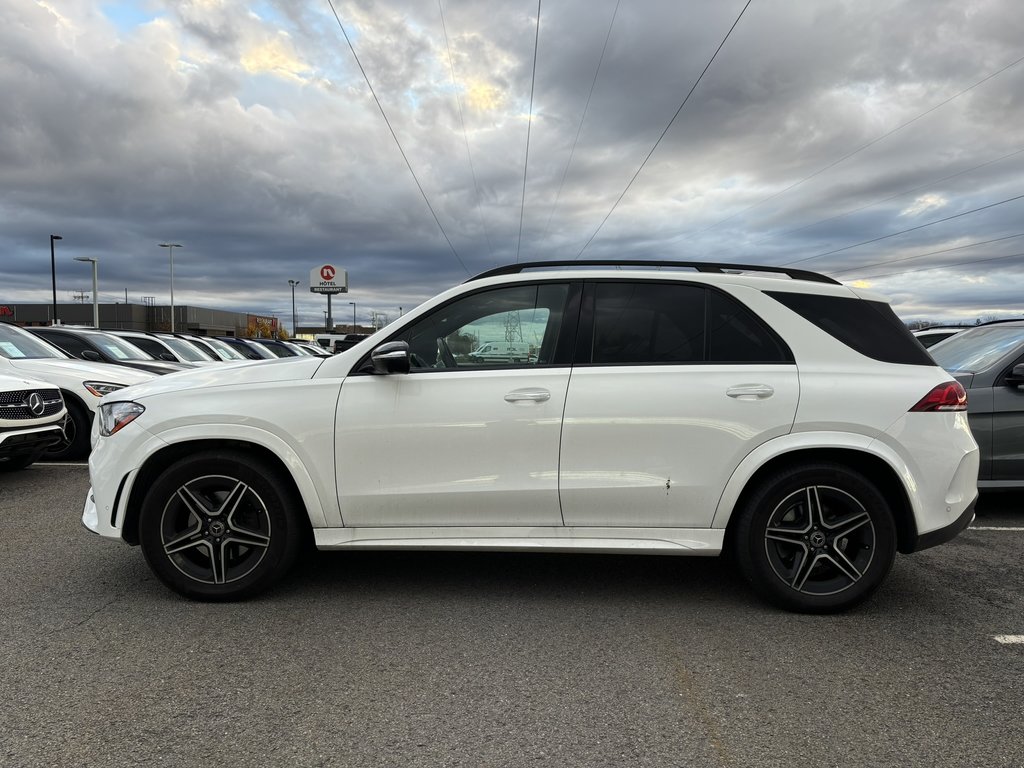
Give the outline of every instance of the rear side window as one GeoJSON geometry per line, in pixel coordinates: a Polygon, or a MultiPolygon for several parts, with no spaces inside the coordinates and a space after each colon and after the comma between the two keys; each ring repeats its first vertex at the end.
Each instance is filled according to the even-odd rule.
{"type": "Polygon", "coordinates": [[[597,283],[594,305],[594,329],[591,362],[595,364],[662,364],[696,362],[702,361],[704,342],[704,291],[702,287],[667,284],[635,283],[597,283]]]}
{"type": "Polygon", "coordinates": [[[698,285],[662,282],[624,282],[604,281],[593,284],[593,330],[590,347],[582,361],[598,365],[614,365],[726,363],[791,363],[793,359],[789,349],[767,325],[741,303],[728,295],[698,285]]]}
{"type": "Polygon", "coordinates": [[[783,292],[765,292],[770,296],[860,354],[882,362],[913,365],[936,366],[933,359],[898,318],[887,303],[854,298],[783,292]]]}

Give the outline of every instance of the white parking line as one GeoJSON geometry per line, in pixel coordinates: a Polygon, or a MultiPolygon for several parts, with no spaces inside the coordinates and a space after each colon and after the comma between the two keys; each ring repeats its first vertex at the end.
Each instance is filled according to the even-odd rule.
{"type": "Polygon", "coordinates": [[[1024,635],[997,635],[992,638],[999,643],[1004,644],[1024,644],[1024,635]]]}
{"type": "Polygon", "coordinates": [[[967,529],[973,531],[1024,531],[1024,527],[994,527],[976,526],[972,526],[967,529]]]}

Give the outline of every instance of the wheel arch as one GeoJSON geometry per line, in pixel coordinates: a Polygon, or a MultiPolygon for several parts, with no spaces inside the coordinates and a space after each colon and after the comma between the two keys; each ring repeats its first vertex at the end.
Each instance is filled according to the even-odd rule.
{"type": "Polygon", "coordinates": [[[897,550],[905,554],[913,551],[918,535],[912,503],[906,488],[896,469],[884,458],[861,447],[803,447],[792,449],[772,456],[756,467],[742,483],[742,488],[733,489],[733,499],[730,503],[727,498],[736,478],[735,472],[716,513],[715,522],[727,517],[724,547],[730,548],[739,516],[735,514],[766,478],[778,472],[805,464],[831,462],[845,466],[858,472],[875,485],[890,504],[897,534],[897,550]]]}
{"type": "Polygon", "coordinates": [[[216,450],[226,451],[260,460],[276,470],[276,476],[288,487],[303,512],[297,516],[307,528],[311,540],[313,526],[310,516],[310,503],[286,464],[272,449],[257,443],[239,439],[194,439],[169,444],[148,456],[135,475],[124,507],[125,511],[121,527],[121,538],[128,543],[136,546],[139,542],[138,522],[145,495],[152,484],[163,471],[180,459],[201,451],[216,450]]]}

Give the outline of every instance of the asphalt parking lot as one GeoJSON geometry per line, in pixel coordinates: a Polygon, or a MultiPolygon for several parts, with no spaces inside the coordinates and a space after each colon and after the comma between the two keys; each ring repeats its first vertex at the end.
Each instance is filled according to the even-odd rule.
{"type": "Polygon", "coordinates": [[[388,553],[310,553],[294,576],[267,596],[244,604],[208,605],[184,601],[154,581],[138,550],[97,539],[78,524],[88,478],[85,466],[38,465],[0,478],[0,604],[4,609],[0,641],[0,764],[7,766],[264,766],[1024,766],[1024,644],[1002,642],[1024,635],[1024,495],[984,496],[975,525],[949,545],[899,559],[878,596],[857,611],[834,618],[784,614],[759,603],[724,561],[705,559],[514,554],[388,553]]]}

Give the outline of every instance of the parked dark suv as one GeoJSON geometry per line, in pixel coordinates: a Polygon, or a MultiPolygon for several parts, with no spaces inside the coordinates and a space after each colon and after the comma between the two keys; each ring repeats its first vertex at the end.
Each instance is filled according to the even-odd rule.
{"type": "Polygon", "coordinates": [[[25,329],[58,347],[73,357],[94,362],[102,362],[134,368],[160,375],[185,370],[191,367],[183,364],[160,360],[156,360],[146,352],[125,340],[97,330],[55,326],[53,327],[34,327],[25,329]]]}

